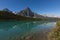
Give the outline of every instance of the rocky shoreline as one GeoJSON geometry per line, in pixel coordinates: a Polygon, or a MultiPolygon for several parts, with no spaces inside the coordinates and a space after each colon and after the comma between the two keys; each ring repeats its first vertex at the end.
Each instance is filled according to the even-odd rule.
{"type": "Polygon", "coordinates": [[[56,26],[56,27],[52,29],[52,32],[50,32],[48,38],[49,36],[49,40],[60,40],[60,21],[57,21],[56,26]]]}

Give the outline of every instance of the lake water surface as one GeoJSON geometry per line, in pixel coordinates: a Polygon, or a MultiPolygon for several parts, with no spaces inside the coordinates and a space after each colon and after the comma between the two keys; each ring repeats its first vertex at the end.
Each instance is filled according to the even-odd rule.
{"type": "Polygon", "coordinates": [[[30,22],[26,21],[0,21],[0,40],[49,40],[47,38],[48,32],[50,32],[52,28],[54,28],[56,24],[56,22],[50,22],[36,21],[28,21],[30,22]]]}

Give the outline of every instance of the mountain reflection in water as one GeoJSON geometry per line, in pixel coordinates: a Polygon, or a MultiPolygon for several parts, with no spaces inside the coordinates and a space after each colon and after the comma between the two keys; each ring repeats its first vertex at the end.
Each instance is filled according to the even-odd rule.
{"type": "Polygon", "coordinates": [[[45,40],[46,39],[47,40],[47,35],[48,33],[51,29],[52,28],[55,26],[55,22],[50,22],[36,21],[28,21],[30,22],[24,21],[1,21],[0,24],[0,40],[45,40]]]}

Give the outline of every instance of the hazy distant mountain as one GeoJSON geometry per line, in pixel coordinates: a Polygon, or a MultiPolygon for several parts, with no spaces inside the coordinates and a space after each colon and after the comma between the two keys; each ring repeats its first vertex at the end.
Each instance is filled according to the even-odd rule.
{"type": "Polygon", "coordinates": [[[34,14],[29,7],[26,7],[25,9],[17,13],[19,15],[29,17],[33,17],[34,15],[34,14]]]}

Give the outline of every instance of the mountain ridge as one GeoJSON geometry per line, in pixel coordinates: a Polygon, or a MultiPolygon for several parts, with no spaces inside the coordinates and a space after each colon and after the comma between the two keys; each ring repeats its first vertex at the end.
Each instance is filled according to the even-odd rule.
{"type": "Polygon", "coordinates": [[[35,20],[39,20],[43,19],[41,20],[50,19],[58,19],[54,17],[46,17],[42,15],[40,15],[32,11],[30,11],[32,10],[28,7],[24,9],[19,12],[16,13],[16,14],[11,11],[10,10],[6,8],[0,11],[0,19],[13,19],[24,20],[22,19],[27,20],[25,19],[30,20],[32,20],[30,19],[35,20]]]}

